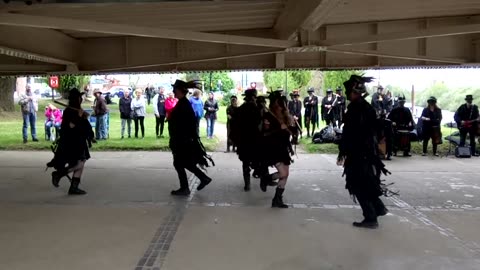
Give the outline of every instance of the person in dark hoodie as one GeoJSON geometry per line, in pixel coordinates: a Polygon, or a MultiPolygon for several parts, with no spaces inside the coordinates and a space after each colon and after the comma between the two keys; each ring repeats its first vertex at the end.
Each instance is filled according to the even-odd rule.
{"type": "Polygon", "coordinates": [[[123,97],[120,98],[119,102],[119,106],[121,121],[121,139],[124,139],[125,127],[127,124],[127,128],[128,138],[131,138],[131,133],[132,111],[131,106],[132,98],[130,97],[130,93],[127,89],[124,93],[123,97]]]}
{"type": "Polygon", "coordinates": [[[193,94],[189,99],[190,102],[195,114],[196,122],[196,126],[197,134],[199,134],[199,130],[200,122],[204,115],[204,107],[203,102],[201,98],[201,91],[197,89],[193,93],[193,94]]]}
{"type": "Polygon", "coordinates": [[[212,139],[213,137],[215,122],[217,118],[217,112],[219,109],[218,102],[215,100],[213,92],[209,92],[209,97],[206,101],[204,105],[205,112],[206,110],[205,116],[207,123],[207,138],[212,139]]]}
{"type": "Polygon", "coordinates": [[[158,94],[154,96],[152,104],[154,109],[154,113],[156,117],[156,134],[157,138],[163,138],[164,125],[166,117],[166,113],[165,104],[166,98],[164,94],[164,88],[160,86],[159,92],[158,94]]]}
{"type": "Polygon", "coordinates": [[[212,181],[199,167],[203,168],[209,166],[209,161],[214,165],[212,158],[206,152],[196,130],[196,117],[191,105],[186,96],[189,89],[193,88],[197,89],[201,89],[201,83],[197,81],[186,82],[178,80],[172,85],[174,94],[178,102],[172,111],[169,117],[169,123],[168,128],[170,137],[169,146],[173,155],[173,165],[178,174],[180,184],[180,188],[170,193],[175,196],[188,196],[190,192],[186,169],[193,173],[200,181],[197,190],[200,191],[212,181]]]}

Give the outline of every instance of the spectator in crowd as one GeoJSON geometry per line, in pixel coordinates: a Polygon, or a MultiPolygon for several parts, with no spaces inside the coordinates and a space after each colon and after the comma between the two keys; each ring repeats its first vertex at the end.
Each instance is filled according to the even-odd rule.
{"type": "Polygon", "coordinates": [[[173,109],[176,105],[178,101],[174,96],[174,93],[172,92],[170,92],[165,102],[166,115],[166,119],[168,120],[171,113],[173,109]]]}
{"type": "Polygon", "coordinates": [[[131,128],[132,116],[133,112],[131,107],[132,99],[129,91],[127,88],[124,93],[123,97],[120,98],[119,102],[119,106],[121,121],[121,139],[125,138],[124,137],[125,129],[125,125],[127,125],[127,128],[128,138],[131,138],[131,128]]]}
{"type": "Polygon", "coordinates": [[[156,134],[157,138],[163,138],[164,125],[166,117],[166,113],[165,104],[166,98],[164,94],[164,87],[160,87],[159,92],[153,99],[153,100],[152,104],[154,109],[154,113],[156,117],[156,134]]]}
{"type": "Polygon", "coordinates": [[[50,104],[46,107],[45,114],[46,119],[45,124],[45,128],[47,139],[48,140],[53,139],[51,140],[55,140],[51,133],[51,128],[54,127],[55,129],[55,135],[59,136],[59,132],[62,121],[62,112],[52,104],[50,104]]]}
{"type": "Polygon", "coordinates": [[[152,87],[148,84],[145,90],[145,92],[148,104],[149,106],[151,103],[151,99],[153,95],[154,89],[153,87],[152,87]]]}
{"type": "Polygon", "coordinates": [[[199,134],[199,130],[200,120],[203,118],[204,114],[204,106],[203,102],[201,98],[201,90],[197,90],[199,89],[195,90],[189,100],[195,113],[196,121],[196,126],[197,134],[199,134]]]}
{"type": "Polygon", "coordinates": [[[133,112],[133,117],[135,125],[135,138],[138,138],[139,124],[140,124],[141,131],[143,140],[145,131],[144,126],[144,120],[146,113],[146,104],[145,100],[142,95],[142,90],[138,89],[135,91],[136,97],[136,98],[132,100],[131,104],[131,108],[133,112]]]}
{"type": "Polygon", "coordinates": [[[214,128],[215,122],[217,118],[217,112],[219,109],[218,102],[214,99],[214,95],[212,91],[211,93],[210,91],[208,99],[205,101],[204,108],[205,112],[206,110],[205,116],[207,123],[207,138],[211,139],[213,138],[214,128]]]}
{"type": "Polygon", "coordinates": [[[28,84],[26,87],[26,93],[20,95],[19,105],[21,105],[21,109],[23,118],[23,143],[27,143],[28,135],[28,125],[30,125],[32,141],[38,142],[36,131],[36,114],[38,110],[38,101],[31,90],[31,88],[28,84]]]}
{"type": "Polygon", "coordinates": [[[96,118],[95,131],[95,135],[97,140],[106,140],[107,138],[107,124],[108,110],[107,105],[105,100],[102,96],[102,94],[101,90],[97,89],[94,92],[95,99],[93,107],[94,111],[94,114],[96,118]]]}

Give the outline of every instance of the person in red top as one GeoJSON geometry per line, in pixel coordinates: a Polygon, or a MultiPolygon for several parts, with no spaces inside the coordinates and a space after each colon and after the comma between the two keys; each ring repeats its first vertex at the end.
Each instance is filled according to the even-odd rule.
{"type": "Polygon", "coordinates": [[[176,105],[178,101],[174,96],[173,92],[169,93],[167,98],[165,102],[166,118],[168,120],[171,113],[173,109],[176,105]]]}
{"type": "Polygon", "coordinates": [[[55,127],[55,134],[59,135],[59,131],[62,121],[62,112],[52,104],[50,104],[46,107],[45,114],[46,120],[45,125],[45,129],[47,137],[47,140],[50,140],[51,136],[51,127],[55,127]]]}

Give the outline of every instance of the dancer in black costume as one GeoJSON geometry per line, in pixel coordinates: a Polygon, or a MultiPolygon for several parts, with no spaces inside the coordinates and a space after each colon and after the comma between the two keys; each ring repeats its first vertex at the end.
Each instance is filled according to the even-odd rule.
{"type": "Polygon", "coordinates": [[[374,229],[378,227],[378,222],[377,217],[386,215],[388,211],[379,197],[386,192],[382,186],[380,177],[382,173],[386,174],[389,173],[380,159],[377,153],[376,131],[376,114],[375,109],[363,99],[367,94],[365,83],[370,82],[372,78],[352,75],[350,79],[344,83],[347,98],[350,102],[345,117],[342,137],[339,147],[338,164],[344,166],[344,175],[346,175],[346,188],[349,192],[359,203],[363,211],[364,219],[362,222],[354,222],[353,226],[374,229]]]}
{"type": "Polygon", "coordinates": [[[201,190],[212,181],[198,166],[203,168],[209,166],[208,160],[214,165],[213,161],[205,150],[197,132],[196,116],[190,103],[186,96],[189,89],[201,89],[201,83],[195,81],[185,82],[180,80],[176,80],[175,84],[172,85],[174,94],[178,102],[170,114],[168,122],[168,128],[170,137],[169,146],[172,151],[173,157],[173,164],[178,174],[180,185],[180,189],[171,191],[171,195],[182,196],[188,196],[190,192],[186,169],[193,173],[200,181],[197,190],[201,190]]]}
{"type": "Polygon", "coordinates": [[[61,179],[73,171],[73,176],[71,179],[71,184],[68,193],[70,195],[83,195],[87,193],[79,187],[85,163],[90,157],[89,148],[94,141],[94,133],[88,119],[89,115],[81,108],[84,92],[81,93],[78,89],[74,88],[69,92],[68,102],[68,106],[64,111],[59,140],[57,142],[57,147],[55,150],[55,155],[53,160],[46,165],[49,167],[53,167],[57,170],[52,173],[52,184],[57,188],[61,179]]]}

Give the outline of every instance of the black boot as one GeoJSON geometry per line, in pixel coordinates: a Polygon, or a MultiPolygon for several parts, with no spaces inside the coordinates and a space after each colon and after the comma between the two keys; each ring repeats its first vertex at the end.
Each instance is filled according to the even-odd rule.
{"type": "Polygon", "coordinates": [[[176,196],[189,196],[190,194],[190,190],[187,186],[186,188],[179,188],[181,189],[171,191],[171,195],[176,196]]]}
{"type": "Polygon", "coordinates": [[[269,175],[261,175],[260,180],[260,189],[264,192],[266,192],[267,191],[267,187],[269,183],[269,175]]]}
{"type": "Polygon", "coordinates": [[[285,189],[277,188],[276,191],[275,195],[272,201],[272,208],[288,208],[288,205],[284,204],[283,201],[283,193],[285,189]]]}
{"type": "Polygon", "coordinates": [[[53,171],[51,175],[52,177],[52,184],[53,186],[58,188],[59,187],[59,183],[61,179],[62,178],[67,175],[67,171],[62,169],[55,171],[53,171]]]}
{"type": "Polygon", "coordinates": [[[250,175],[244,175],[244,191],[250,191],[250,175]]]}
{"type": "Polygon", "coordinates": [[[361,222],[353,222],[353,226],[362,228],[373,229],[377,229],[378,227],[378,222],[376,221],[370,221],[364,220],[361,222]]]}
{"type": "Polygon", "coordinates": [[[83,195],[87,193],[87,192],[78,188],[78,187],[80,183],[80,178],[74,177],[73,177],[71,181],[71,185],[69,190],[68,193],[70,195],[83,195]]]}

